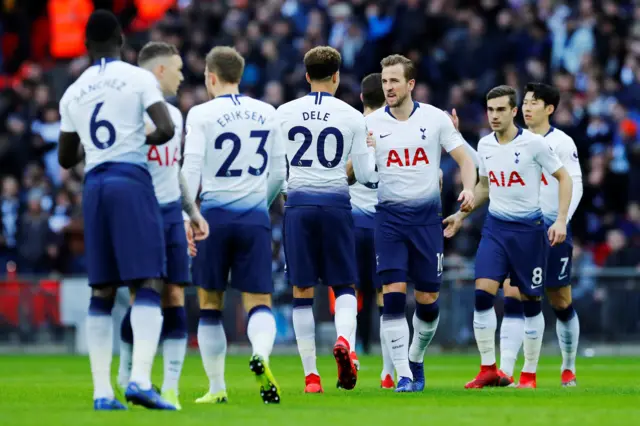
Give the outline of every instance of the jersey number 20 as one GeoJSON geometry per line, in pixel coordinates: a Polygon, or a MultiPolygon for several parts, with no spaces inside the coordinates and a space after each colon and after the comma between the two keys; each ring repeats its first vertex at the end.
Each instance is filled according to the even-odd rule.
{"type": "MultiPolygon", "coordinates": [[[[239,154],[241,146],[241,140],[235,133],[227,132],[219,135],[216,139],[214,144],[216,149],[221,149],[225,141],[232,141],[232,149],[229,155],[216,174],[217,177],[238,177],[242,175],[242,169],[232,169],[231,167],[233,162],[239,154]]],[[[250,138],[259,138],[260,140],[256,153],[262,157],[262,164],[257,168],[250,166],[247,171],[254,176],[259,176],[263,174],[267,165],[268,155],[265,149],[265,144],[269,134],[269,130],[253,130],[250,134],[250,138]]]]}
{"type": "Polygon", "coordinates": [[[106,149],[110,147],[115,143],[116,137],[116,132],[115,128],[111,122],[107,120],[101,120],[97,117],[104,103],[105,102],[98,102],[95,107],[90,120],[90,136],[93,144],[99,149],[106,149]],[[107,139],[102,141],[98,137],[98,133],[101,129],[105,129],[101,132],[103,135],[107,132],[107,139]]]}
{"type": "MultiPolygon", "coordinates": [[[[344,149],[344,138],[341,132],[336,127],[326,127],[319,135],[317,141],[317,157],[322,166],[326,168],[333,168],[337,166],[342,158],[344,149]],[[326,139],[330,134],[335,138],[336,146],[336,152],[333,160],[328,160],[325,155],[324,151],[326,139]]],[[[311,132],[308,128],[301,126],[294,126],[288,133],[288,137],[290,141],[295,141],[295,137],[299,134],[303,134],[304,138],[302,145],[298,150],[291,161],[291,166],[300,167],[311,167],[313,162],[311,159],[302,159],[302,158],[311,145],[313,137],[311,132]]]]}

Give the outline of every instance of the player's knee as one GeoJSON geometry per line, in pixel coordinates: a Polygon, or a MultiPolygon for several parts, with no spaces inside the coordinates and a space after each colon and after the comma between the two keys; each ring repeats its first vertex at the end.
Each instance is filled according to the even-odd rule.
{"type": "Polygon", "coordinates": [[[101,316],[105,315],[110,316],[115,302],[115,288],[101,287],[103,288],[93,288],[89,306],[89,315],[94,316],[101,316]]]}
{"type": "Polygon", "coordinates": [[[164,286],[164,281],[159,278],[148,279],[142,280],[133,285],[139,289],[149,289],[161,294],[164,286]]]}
{"type": "Polygon", "coordinates": [[[295,286],[293,288],[293,297],[296,299],[313,299],[314,295],[314,289],[313,287],[303,288],[295,286]]]}
{"type": "Polygon", "coordinates": [[[572,302],[570,287],[564,287],[562,288],[547,290],[547,294],[550,304],[555,311],[565,310],[571,306],[572,302]]]}
{"type": "Polygon", "coordinates": [[[430,292],[416,291],[415,294],[416,302],[420,304],[427,305],[433,304],[436,303],[439,297],[439,293],[435,292],[430,292]]]}
{"type": "Polygon", "coordinates": [[[406,303],[406,293],[402,292],[385,292],[383,298],[384,298],[383,315],[393,318],[394,317],[404,317],[405,313],[406,303]]]}
{"type": "Polygon", "coordinates": [[[383,293],[382,289],[378,290],[377,289],[376,296],[377,304],[379,308],[382,308],[384,304],[383,299],[383,293]]]}
{"type": "Polygon", "coordinates": [[[209,291],[199,288],[198,291],[198,296],[200,308],[202,310],[223,310],[223,293],[216,291],[209,291]]]}
{"type": "Polygon", "coordinates": [[[503,287],[504,297],[507,298],[512,298],[517,300],[521,300],[519,288],[510,284],[510,280],[508,278],[504,283],[503,287]]]}
{"type": "Polygon", "coordinates": [[[184,294],[184,288],[178,285],[170,284],[166,284],[163,290],[162,297],[162,307],[177,307],[184,306],[185,301],[184,294]]]}
{"type": "Polygon", "coordinates": [[[419,300],[416,293],[416,305],[415,316],[422,321],[431,323],[436,320],[439,316],[439,305],[437,299],[437,293],[435,298],[428,298],[432,301],[429,303],[424,303],[419,300]]]}
{"type": "Polygon", "coordinates": [[[523,305],[523,309],[524,315],[527,318],[535,317],[541,314],[542,310],[542,304],[540,298],[529,298],[522,301],[523,305]]]}
{"type": "Polygon", "coordinates": [[[356,292],[354,286],[348,285],[344,286],[340,286],[332,287],[332,289],[336,298],[336,299],[341,296],[346,295],[351,295],[355,297],[356,296],[356,292]]]}
{"type": "Polygon", "coordinates": [[[500,286],[500,282],[489,279],[484,278],[480,278],[476,280],[475,285],[476,290],[481,290],[491,294],[495,296],[497,293],[500,286]]]}
{"type": "Polygon", "coordinates": [[[522,318],[524,315],[523,305],[522,301],[518,298],[511,297],[507,295],[505,291],[504,306],[504,316],[514,318],[522,318]]]}
{"type": "Polygon", "coordinates": [[[251,312],[255,307],[262,306],[271,307],[271,294],[246,293],[243,293],[242,296],[244,308],[247,313],[251,312]]]}
{"type": "Polygon", "coordinates": [[[117,290],[115,286],[103,286],[99,287],[93,287],[92,290],[92,298],[94,297],[98,298],[115,300],[115,296],[117,290]]]}
{"type": "Polygon", "coordinates": [[[495,294],[482,289],[476,289],[475,292],[474,307],[476,312],[483,312],[493,308],[495,299],[495,294]]]}

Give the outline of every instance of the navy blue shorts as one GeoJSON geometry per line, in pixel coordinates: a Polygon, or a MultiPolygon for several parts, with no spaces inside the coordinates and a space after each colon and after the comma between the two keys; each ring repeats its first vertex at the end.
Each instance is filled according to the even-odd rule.
{"type": "Polygon", "coordinates": [[[443,266],[443,230],[440,224],[418,226],[414,225],[401,225],[393,222],[382,220],[380,216],[376,216],[375,243],[377,270],[383,285],[390,284],[394,282],[406,282],[410,279],[414,283],[416,290],[424,292],[439,292],[442,280],[443,266]]]}
{"type": "Polygon", "coordinates": [[[508,276],[511,280],[511,285],[519,288],[521,292],[529,296],[536,297],[541,296],[547,273],[547,261],[549,250],[549,244],[547,234],[541,219],[527,223],[506,222],[487,214],[479,247],[476,255],[475,272],[476,279],[484,278],[489,279],[502,283],[508,276]]]}
{"type": "Polygon", "coordinates": [[[138,165],[123,163],[104,163],[89,171],[85,177],[83,193],[83,209],[87,266],[90,285],[95,286],[120,283],[153,278],[164,278],[166,273],[165,245],[161,213],[154,191],[150,174],[146,169],[138,165]]]}
{"type": "Polygon", "coordinates": [[[322,206],[297,206],[285,208],[283,232],[283,236],[288,278],[292,285],[303,288],[316,286],[320,278],[325,285],[336,286],[351,285],[356,283],[357,277],[356,255],[353,218],[350,210],[345,208],[322,206]]]}
{"type": "Polygon", "coordinates": [[[180,200],[172,203],[161,206],[161,212],[163,220],[164,234],[166,247],[167,271],[167,282],[171,284],[184,285],[189,285],[191,281],[189,267],[188,243],[186,236],[182,214],[182,206],[180,200]]]}
{"type": "Polygon", "coordinates": [[[192,271],[193,283],[206,290],[215,291],[224,291],[229,280],[232,287],[242,292],[260,294],[271,294],[273,290],[273,285],[271,265],[272,256],[271,251],[271,232],[269,228],[259,225],[253,225],[241,223],[234,223],[220,224],[216,223],[215,212],[204,211],[203,215],[210,227],[209,237],[197,244],[197,255],[193,260],[192,271]]]}
{"type": "Polygon", "coordinates": [[[377,273],[376,268],[376,256],[374,244],[374,230],[370,228],[355,227],[355,234],[356,253],[358,272],[358,280],[356,284],[358,289],[372,288],[377,290],[382,288],[382,284],[380,278],[377,273]]]}

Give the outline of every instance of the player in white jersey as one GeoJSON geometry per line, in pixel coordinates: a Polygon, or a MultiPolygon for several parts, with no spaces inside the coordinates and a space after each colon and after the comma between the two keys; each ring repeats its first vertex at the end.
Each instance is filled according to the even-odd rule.
{"type": "Polygon", "coordinates": [[[421,391],[424,387],[424,354],[435,333],[439,319],[438,297],[443,269],[443,247],[439,174],[440,157],[442,148],[449,152],[460,166],[464,188],[459,198],[462,210],[473,208],[473,190],[476,180],[476,172],[472,159],[464,146],[464,141],[445,112],[430,105],[414,102],[410,96],[415,83],[415,67],[410,60],[400,55],[392,55],[382,60],[382,83],[387,105],[366,117],[367,126],[376,139],[376,161],[379,175],[378,198],[375,220],[375,242],[377,269],[384,287],[383,328],[398,377],[397,392],[421,391]],[[409,348],[409,327],[405,316],[407,279],[415,283],[416,311],[413,319],[414,337],[409,348]]]}
{"type": "MultiPolygon", "coordinates": [[[[576,386],[575,365],[579,336],[579,319],[572,305],[570,280],[573,248],[570,226],[567,226],[567,240],[550,249],[547,264],[545,290],[557,318],[556,330],[563,360],[561,370],[561,386],[576,386]]],[[[583,194],[582,177],[576,145],[569,135],[551,126],[549,120],[560,100],[560,94],[557,88],[543,83],[529,83],[524,88],[523,115],[529,130],[544,137],[547,142],[558,156],[571,177],[574,185],[567,220],[570,221],[577,208],[583,194]]],[[[524,326],[519,289],[505,284],[505,317],[501,325],[500,368],[507,376],[511,376],[524,335],[524,326]],[[516,308],[512,312],[508,312],[507,306],[516,308]]],[[[551,176],[543,173],[540,191],[540,205],[546,226],[550,226],[556,219],[558,214],[558,181],[551,176]]],[[[536,387],[535,371],[523,374],[520,378],[520,386],[536,387]]]]}
{"type": "MultiPolygon", "coordinates": [[[[161,209],[165,240],[167,264],[166,284],[163,289],[162,300],[163,325],[161,335],[164,369],[162,389],[162,396],[179,410],[178,384],[186,352],[187,336],[187,325],[184,304],[184,286],[190,283],[187,233],[192,236],[193,232],[189,221],[183,223],[182,210],[199,223],[202,229],[208,230],[208,226],[200,214],[192,198],[189,194],[180,170],[182,141],[183,117],[179,109],[168,103],[166,103],[176,128],[175,136],[164,145],[149,147],[147,158],[156,196],[161,209]]],[[[162,42],[149,42],[141,50],[138,55],[139,66],[152,72],[158,81],[164,96],[175,96],[182,80],[182,61],[176,46],[162,42]]],[[[129,308],[121,324],[120,361],[118,384],[123,388],[128,382],[130,373],[133,342],[129,308]]],[[[148,131],[153,127],[153,123],[146,117],[148,131]]]]}
{"type": "Polygon", "coordinates": [[[193,283],[199,287],[200,315],[198,339],[204,367],[210,383],[208,392],[195,402],[202,403],[219,403],[227,400],[224,370],[226,343],[222,319],[223,299],[228,277],[231,271],[231,286],[242,292],[243,306],[248,313],[247,334],[253,350],[250,366],[257,378],[264,403],[280,403],[279,389],[269,367],[269,360],[276,336],[275,320],[271,310],[273,286],[271,271],[271,234],[268,207],[280,192],[286,175],[286,164],[284,148],[274,125],[275,109],[268,104],[239,94],[239,85],[244,69],[244,60],[235,49],[228,47],[215,47],[206,56],[205,84],[212,101],[191,108],[187,120],[183,172],[188,183],[190,193],[195,194],[202,179],[201,210],[210,227],[210,237],[197,245],[198,252],[193,262],[193,283]]]}
{"type": "MultiPolygon", "coordinates": [[[[566,237],[566,223],[572,188],[571,178],[557,156],[542,137],[517,127],[513,120],[517,112],[515,89],[508,86],[498,86],[487,94],[487,113],[490,124],[494,132],[482,138],[477,146],[480,159],[480,181],[475,190],[477,207],[490,200],[489,208],[476,258],[476,285],[474,319],[474,332],[481,358],[481,370],[475,379],[466,384],[464,388],[481,388],[487,386],[503,386],[511,384],[511,380],[500,373],[496,366],[495,348],[496,314],[493,306],[496,293],[505,278],[510,277],[512,285],[520,289],[523,300],[525,338],[524,342],[525,364],[523,372],[534,371],[537,364],[544,331],[544,320],[540,298],[544,284],[549,246],[562,243],[566,237]],[[559,217],[547,232],[545,228],[539,202],[540,181],[543,169],[559,180],[559,217]]],[[[445,219],[445,237],[452,237],[460,228],[462,219],[469,213],[459,212],[445,219]]]]}
{"type": "Polygon", "coordinates": [[[120,283],[127,282],[137,289],[131,314],[134,342],[132,373],[125,395],[128,401],[150,408],[176,410],[174,406],[163,399],[152,389],[150,374],[163,323],[160,300],[165,272],[164,239],[160,211],[146,163],[147,145],[160,145],[171,139],[176,131],[155,78],[151,73],[119,60],[123,37],[117,18],[110,12],[100,10],[93,12],[86,26],[86,42],[93,64],[66,90],[60,102],[61,130],[59,145],[59,162],[62,167],[69,168],[79,163],[80,142],[85,154],[85,177],[83,195],[83,211],[88,274],[92,292],[87,321],[87,339],[94,383],[94,410],[115,410],[127,408],[114,398],[110,374],[112,351],[112,311],[116,290],[120,283]],[[144,115],[146,110],[157,129],[145,137],[144,115]]]}
{"type": "Polygon", "coordinates": [[[354,389],[357,379],[357,372],[350,354],[349,340],[356,325],[357,305],[354,286],[357,280],[353,223],[345,164],[350,154],[357,180],[363,183],[370,182],[376,173],[373,154],[366,144],[366,127],[361,113],[333,96],[339,84],[340,55],[334,48],[321,46],[310,50],[305,56],[306,78],[312,88],[308,95],[280,106],[277,112],[277,119],[281,136],[285,139],[289,169],[288,188],[283,231],[288,279],[293,286],[294,305],[293,324],[305,374],[305,393],[323,392],[316,364],[315,325],[312,309],[315,285],[320,281],[333,288],[336,298],[335,321],[338,338],[333,351],[338,367],[338,382],[343,389],[354,389]]]}

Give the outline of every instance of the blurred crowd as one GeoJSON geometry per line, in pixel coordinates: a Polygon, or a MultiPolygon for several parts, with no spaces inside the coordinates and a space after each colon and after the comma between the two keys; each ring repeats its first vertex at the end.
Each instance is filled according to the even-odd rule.
{"type": "MultiPolygon", "coordinates": [[[[554,124],[572,136],[577,144],[584,177],[585,194],[572,223],[579,265],[640,266],[640,1],[586,0],[563,1],[543,0],[178,0],[163,17],[145,27],[133,26],[138,1],[94,1],[96,7],[116,7],[128,35],[123,60],[135,63],[137,50],[150,39],[172,42],[183,52],[185,81],[174,103],[186,114],[191,107],[208,99],[203,80],[205,54],[215,45],[232,45],[247,59],[241,90],[276,106],[308,92],[302,57],[312,46],[329,44],[341,52],[343,59],[338,96],[360,110],[359,82],[366,74],[379,71],[379,60],[391,53],[403,53],[417,63],[418,77],[413,99],[449,110],[455,108],[461,120],[461,133],[473,146],[488,130],[484,108],[484,94],[494,86],[505,83],[520,89],[530,80],[551,82],[562,90],[562,101],[553,118],[554,124]]],[[[72,274],[84,272],[81,203],[82,169],[64,171],[57,165],[57,143],[60,120],[57,103],[65,88],[90,64],[86,56],[56,61],[33,46],[46,45],[46,1],[5,1],[0,36],[3,40],[0,109],[0,266],[16,260],[20,272],[39,274],[54,272],[72,274]],[[21,41],[16,49],[6,49],[8,39],[18,34],[21,41]]],[[[483,213],[479,211],[460,236],[449,243],[448,256],[470,258],[476,253],[483,213]]],[[[454,162],[444,156],[442,165],[446,178],[443,194],[445,214],[454,211],[460,183],[454,162]]],[[[273,271],[282,270],[283,257],[280,245],[282,208],[281,200],[272,207],[274,244],[273,271]]]]}

